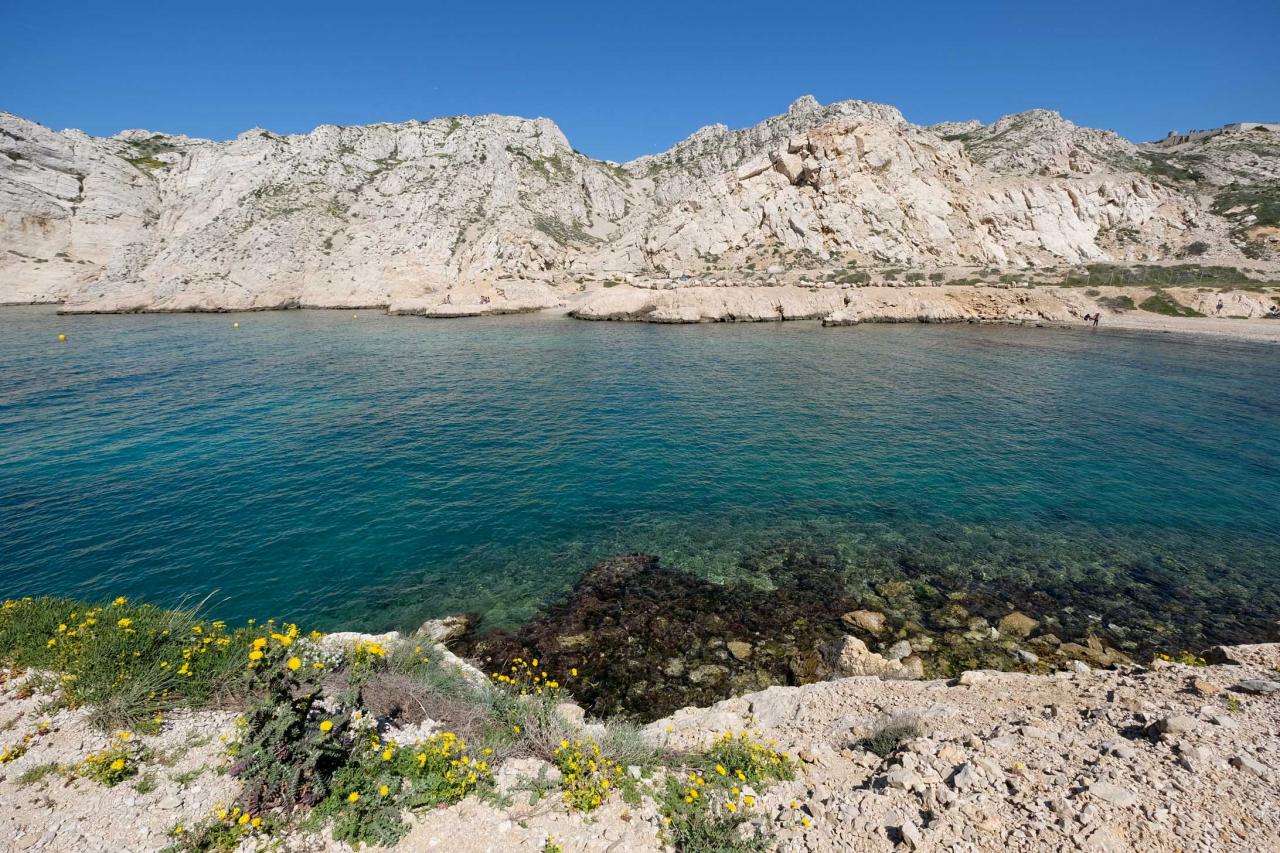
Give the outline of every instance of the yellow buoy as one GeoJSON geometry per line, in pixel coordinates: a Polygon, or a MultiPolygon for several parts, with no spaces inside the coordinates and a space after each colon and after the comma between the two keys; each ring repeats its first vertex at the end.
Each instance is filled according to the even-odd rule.
{"type": "Polygon", "coordinates": [[[234,322],[233,324],[233,328],[239,328],[240,324],[238,322],[234,322]]]}
{"type": "Polygon", "coordinates": [[[58,339],[61,343],[62,342],[66,341],[66,335],[64,334],[60,334],[58,335],[58,339]]]}

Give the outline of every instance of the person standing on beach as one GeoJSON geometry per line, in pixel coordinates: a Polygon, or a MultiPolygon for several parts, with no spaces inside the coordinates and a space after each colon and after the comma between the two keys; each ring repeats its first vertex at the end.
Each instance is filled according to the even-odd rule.
{"type": "Polygon", "coordinates": [[[1219,298],[1216,305],[1216,313],[1220,316],[1224,305],[1223,299],[1219,298]]]}
{"type": "Polygon", "coordinates": [[[1092,319],[1092,324],[1094,328],[1097,328],[1100,320],[1101,312],[1099,311],[1093,314],[1092,319]]]}

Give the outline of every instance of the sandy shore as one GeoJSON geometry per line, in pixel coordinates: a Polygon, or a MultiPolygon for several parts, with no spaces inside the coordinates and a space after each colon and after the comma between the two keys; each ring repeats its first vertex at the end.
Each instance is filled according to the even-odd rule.
{"type": "Polygon", "coordinates": [[[1171,317],[1137,311],[1122,314],[1106,315],[1100,323],[1099,328],[1135,330],[1151,332],[1206,335],[1261,342],[1280,343],[1280,320],[1207,317],[1192,318],[1171,317]]]}

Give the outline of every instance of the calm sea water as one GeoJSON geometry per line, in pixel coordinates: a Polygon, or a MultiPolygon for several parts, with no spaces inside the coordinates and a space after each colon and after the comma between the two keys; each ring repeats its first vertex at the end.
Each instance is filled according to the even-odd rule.
{"type": "Polygon", "coordinates": [[[166,603],[207,597],[225,618],[281,616],[324,628],[412,626],[420,618],[468,608],[510,625],[562,591],[597,557],[626,550],[646,551],[720,581],[760,572],[760,557],[783,542],[823,548],[845,563],[852,583],[911,561],[987,579],[1005,574],[1029,584],[1117,577],[1138,584],[1153,612],[1172,602],[1190,619],[1231,619],[1240,608],[1280,608],[1280,349],[1214,339],[1029,328],[907,325],[828,329],[805,323],[682,327],[590,323],[542,316],[436,321],[331,311],[219,315],[58,317],[45,308],[0,308],[0,593],[98,597],[120,594],[166,603]]]}

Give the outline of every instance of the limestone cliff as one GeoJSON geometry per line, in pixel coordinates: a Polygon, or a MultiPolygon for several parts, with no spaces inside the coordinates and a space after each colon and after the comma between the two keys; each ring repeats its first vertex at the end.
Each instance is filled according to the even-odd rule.
{"type": "Polygon", "coordinates": [[[1039,268],[1108,261],[1158,263],[1182,256],[1188,245],[1220,262],[1267,261],[1275,251],[1276,145],[1237,134],[1169,149],[1135,145],[1109,132],[1084,129],[1044,110],[1007,117],[993,124],[910,125],[894,107],[855,100],[826,105],[805,96],[784,113],[745,130],[708,126],[668,151],[623,164],[593,160],[575,151],[552,121],[489,115],[359,127],[322,126],[307,134],[286,135],[251,129],[230,141],[210,141],[134,130],[99,139],[74,130],[56,132],[12,115],[0,114],[0,303],[55,302],[80,311],[187,310],[386,306],[395,311],[445,316],[551,307],[592,283],[800,268],[861,269],[1039,268]]]}

